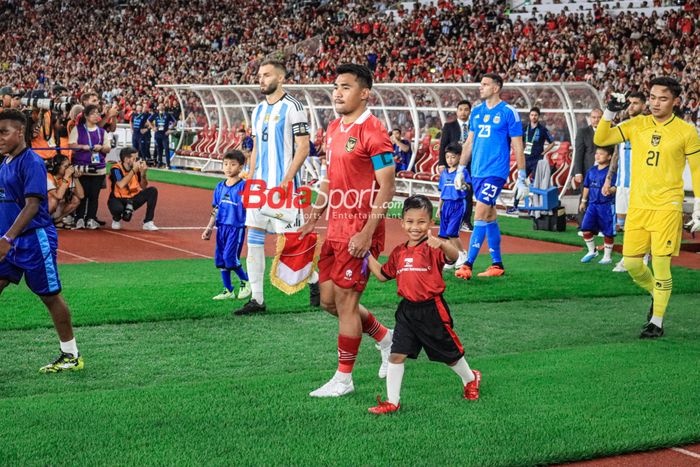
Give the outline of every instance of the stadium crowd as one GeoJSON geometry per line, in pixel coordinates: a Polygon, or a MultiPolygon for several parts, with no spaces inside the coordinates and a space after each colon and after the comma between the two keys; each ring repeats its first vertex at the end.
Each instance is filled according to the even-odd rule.
{"type": "Polygon", "coordinates": [[[444,0],[409,11],[400,9],[394,18],[385,12],[387,2],[360,0],[350,3],[334,0],[322,3],[317,8],[294,6],[294,2],[275,0],[263,4],[249,0],[224,0],[214,9],[207,0],[123,1],[121,9],[114,0],[94,0],[89,11],[79,7],[80,1],[9,0],[0,7],[0,26],[5,32],[0,40],[0,83],[30,90],[59,82],[67,85],[75,96],[96,89],[107,102],[115,98],[122,108],[121,119],[126,121],[137,101],[174,104],[173,98],[154,86],[158,83],[252,83],[260,60],[273,53],[284,54],[293,83],[331,82],[335,65],[348,61],[368,64],[379,82],[474,82],[487,72],[498,72],[508,81],[586,81],[603,92],[643,89],[653,76],[665,74],[677,77],[686,87],[683,110],[696,119],[700,108],[700,82],[692,78],[700,72],[700,1],[688,0],[677,12],[643,16],[629,9],[615,16],[600,5],[588,12],[549,14],[527,21],[511,20],[504,2],[475,1],[470,7],[444,0]]]}

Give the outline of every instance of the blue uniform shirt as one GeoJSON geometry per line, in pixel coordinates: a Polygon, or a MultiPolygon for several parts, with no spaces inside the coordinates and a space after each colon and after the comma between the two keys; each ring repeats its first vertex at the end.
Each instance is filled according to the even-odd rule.
{"type": "Polygon", "coordinates": [[[516,110],[504,101],[502,101],[490,110],[484,102],[471,112],[469,128],[474,134],[471,163],[471,174],[473,178],[499,177],[497,178],[507,179],[510,169],[510,146],[511,138],[524,135],[520,117],[516,110]]]}
{"type": "Polygon", "coordinates": [[[134,131],[139,130],[147,126],[145,124],[148,119],[149,119],[150,115],[150,114],[141,112],[143,113],[134,114],[132,118],[133,127],[134,131]]]}
{"type": "Polygon", "coordinates": [[[216,219],[216,226],[224,225],[236,227],[245,227],[246,211],[242,201],[241,194],[245,187],[245,181],[241,180],[232,186],[227,186],[225,180],[219,183],[215,189],[213,197],[213,206],[218,208],[216,219]]]}
{"type": "Polygon", "coordinates": [[[170,129],[171,126],[176,122],[173,116],[169,112],[160,113],[153,114],[148,118],[154,124],[156,128],[156,132],[164,132],[170,129]]]}
{"type": "MultiPolygon", "coordinates": [[[[458,172],[458,169],[450,173],[448,168],[442,171],[439,181],[439,189],[441,193],[441,199],[446,200],[460,200],[466,198],[466,190],[460,190],[455,187],[454,183],[454,179],[458,172]]],[[[470,183],[470,177],[466,169],[464,174],[466,183],[470,183]]]]}
{"type": "Polygon", "coordinates": [[[412,151],[408,140],[403,139],[401,142],[409,147],[408,151],[402,151],[397,144],[393,144],[393,155],[396,166],[396,171],[406,170],[410,161],[412,155],[412,151]]]}
{"type": "Polygon", "coordinates": [[[0,164],[0,235],[4,235],[11,227],[25,206],[25,197],[40,197],[39,209],[22,233],[23,234],[34,229],[48,227],[54,225],[48,212],[47,191],[47,171],[43,161],[32,149],[28,148],[7,163],[7,157],[3,158],[0,164]]]}
{"type": "Polygon", "coordinates": [[[546,127],[540,123],[533,129],[528,121],[525,127],[523,135],[524,143],[525,157],[540,158],[543,152],[545,142],[551,143],[553,139],[546,127]]]}
{"type": "Polygon", "coordinates": [[[602,169],[598,169],[598,166],[594,166],[587,172],[583,186],[589,189],[588,200],[589,204],[612,204],[615,200],[615,193],[608,196],[604,196],[602,193],[602,188],[609,170],[609,166],[602,169]]]}

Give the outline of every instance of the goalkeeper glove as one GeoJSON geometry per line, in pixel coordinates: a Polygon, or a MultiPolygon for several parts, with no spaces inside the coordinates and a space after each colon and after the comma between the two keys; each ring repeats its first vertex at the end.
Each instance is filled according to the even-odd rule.
{"type": "Polygon", "coordinates": [[[695,198],[694,208],[691,219],[685,226],[688,231],[693,234],[700,231],[700,198],[695,198]]]}
{"type": "Polygon", "coordinates": [[[454,183],[455,189],[462,190],[466,189],[465,177],[464,175],[466,171],[466,166],[461,164],[458,167],[457,173],[454,179],[454,183]]]}
{"type": "Polygon", "coordinates": [[[612,93],[606,107],[603,118],[607,121],[611,121],[615,118],[616,113],[624,110],[630,105],[624,93],[612,93]]]}
{"type": "Polygon", "coordinates": [[[525,198],[529,195],[530,189],[529,187],[530,183],[527,177],[527,173],[525,169],[520,169],[518,172],[518,179],[516,183],[514,195],[516,199],[521,200],[525,198]]]}

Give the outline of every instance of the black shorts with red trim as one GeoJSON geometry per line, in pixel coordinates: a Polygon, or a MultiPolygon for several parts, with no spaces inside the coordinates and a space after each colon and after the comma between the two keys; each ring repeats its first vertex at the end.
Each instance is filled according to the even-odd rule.
{"type": "Polygon", "coordinates": [[[404,299],[400,303],[395,315],[396,322],[394,330],[391,352],[405,355],[413,359],[417,358],[423,348],[431,361],[437,361],[447,363],[452,363],[460,359],[464,354],[463,346],[453,329],[453,321],[448,307],[442,296],[438,296],[433,299],[421,302],[414,302],[404,299]]]}

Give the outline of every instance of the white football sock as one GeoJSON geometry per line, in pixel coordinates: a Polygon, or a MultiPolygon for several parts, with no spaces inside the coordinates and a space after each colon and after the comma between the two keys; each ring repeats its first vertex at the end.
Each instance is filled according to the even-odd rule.
{"type": "Polygon", "coordinates": [[[465,358],[463,356],[456,364],[450,367],[456,374],[460,376],[464,385],[468,384],[475,379],[475,375],[471,370],[465,358]]]}
{"type": "Polygon", "coordinates": [[[614,244],[607,244],[607,242],[604,246],[604,259],[611,259],[614,244]]]}
{"type": "Polygon", "coordinates": [[[400,398],[400,393],[405,366],[404,363],[396,364],[390,362],[388,363],[387,378],[386,377],[387,385],[387,401],[395,405],[398,405],[400,398]]]}
{"type": "Polygon", "coordinates": [[[586,245],[588,249],[588,254],[594,254],[595,252],[595,242],[594,238],[596,237],[591,238],[593,239],[587,240],[584,239],[586,245]]]}
{"type": "Polygon", "coordinates": [[[263,289],[263,284],[265,269],[265,262],[264,245],[248,244],[247,266],[251,290],[253,299],[260,304],[263,304],[264,300],[263,289]]]}
{"type": "Polygon", "coordinates": [[[652,316],[650,322],[661,328],[663,325],[663,317],[657,316],[652,316]]]}
{"type": "Polygon", "coordinates": [[[345,373],[337,370],[333,378],[335,380],[341,382],[345,384],[349,384],[352,380],[352,373],[345,373]]]}
{"type": "Polygon", "coordinates": [[[75,337],[71,340],[66,342],[60,342],[60,348],[63,353],[71,354],[75,357],[79,356],[75,337]]]}

